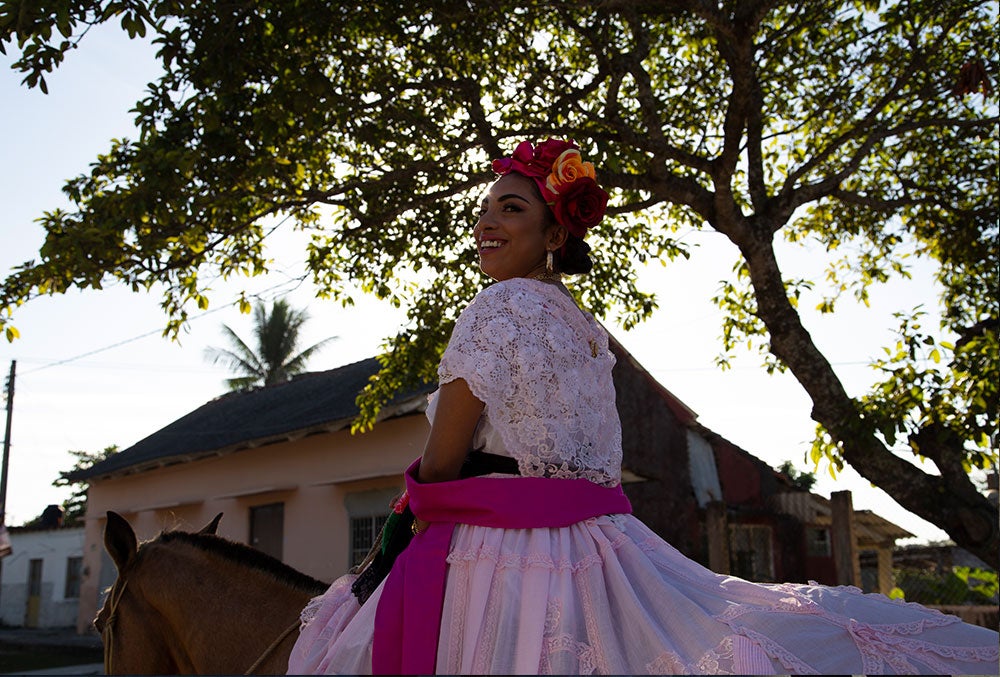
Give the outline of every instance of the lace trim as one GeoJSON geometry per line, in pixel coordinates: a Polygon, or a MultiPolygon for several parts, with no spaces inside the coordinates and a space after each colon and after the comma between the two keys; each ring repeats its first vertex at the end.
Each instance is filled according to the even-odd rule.
{"type": "MultiPolygon", "coordinates": [[[[447,555],[446,560],[449,565],[461,565],[481,561],[490,561],[499,569],[514,569],[525,571],[531,568],[544,568],[556,571],[569,571],[575,573],[597,566],[603,565],[604,557],[601,552],[595,552],[575,561],[561,557],[557,562],[551,555],[539,553],[501,552],[499,547],[481,544],[478,548],[466,550],[454,550],[447,555]]],[[[625,531],[619,531],[607,539],[611,550],[617,550],[631,541],[625,531]]],[[[598,526],[597,522],[611,516],[605,516],[598,518],[590,518],[584,522],[589,526],[598,526]]],[[[613,519],[610,526],[618,526],[613,519]]]]}
{"type": "Polygon", "coordinates": [[[442,384],[462,377],[476,397],[485,403],[484,416],[499,435],[506,450],[517,459],[522,476],[588,479],[605,487],[620,484],[621,432],[611,373],[616,358],[609,352],[607,334],[591,315],[583,313],[572,300],[551,285],[535,280],[516,278],[491,285],[482,291],[460,315],[437,372],[442,384]],[[596,357],[591,350],[591,343],[597,344],[596,357]]]}
{"type": "Polygon", "coordinates": [[[488,660],[493,655],[496,646],[500,619],[500,604],[503,599],[502,595],[491,594],[488,598],[487,606],[485,610],[485,619],[475,645],[479,650],[473,657],[473,673],[482,675],[491,672],[488,660]]]}
{"type": "Polygon", "coordinates": [[[585,643],[577,641],[567,634],[563,634],[545,641],[545,650],[549,655],[559,652],[570,652],[576,656],[577,662],[576,674],[585,675],[593,674],[597,671],[595,653],[592,647],[585,643]]]}
{"type": "Polygon", "coordinates": [[[702,657],[694,667],[693,672],[700,674],[735,674],[733,646],[733,640],[731,636],[726,636],[715,649],[711,650],[702,657]],[[725,669],[724,664],[731,666],[731,670],[725,669]]]}
{"type": "Polygon", "coordinates": [[[671,651],[666,651],[645,666],[646,674],[664,675],[691,674],[691,671],[678,654],[671,651]]]}
{"type": "MultiPolygon", "coordinates": [[[[824,587],[846,593],[861,596],[875,596],[881,598],[884,602],[898,606],[909,607],[922,613],[923,618],[907,623],[885,624],[870,624],[870,627],[897,634],[919,634],[930,628],[941,627],[962,622],[957,616],[946,614],[937,609],[924,606],[918,603],[897,599],[890,598],[880,593],[866,593],[854,586],[823,586],[815,581],[811,580],[807,584],[817,587],[824,587]]],[[[774,586],[797,596],[801,595],[794,584],[785,583],[774,586]]]]}
{"type": "MultiPolygon", "coordinates": [[[[894,652],[902,655],[923,654],[930,654],[961,661],[995,661],[1000,660],[1000,647],[994,646],[975,646],[969,647],[963,646],[943,645],[910,637],[904,637],[886,633],[878,626],[851,620],[850,628],[851,634],[862,641],[885,648],[889,652],[894,652]]],[[[925,656],[921,656],[919,660],[925,660],[925,656]]]]}
{"type": "Polygon", "coordinates": [[[896,673],[905,674],[918,671],[908,658],[913,657],[937,671],[946,673],[951,669],[935,656],[969,662],[995,662],[1000,659],[1000,650],[995,647],[957,647],[936,644],[906,636],[917,633],[919,628],[946,625],[952,622],[941,623],[940,619],[897,624],[868,624],[831,612],[795,591],[788,583],[774,586],[789,595],[771,606],[735,604],[713,618],[728,625],[733,631],[757,642],[771,657],[779,660],[785,668],[794,673],[807,673],[816,674],[814,670],[778,643],[746,626],[734,623],[736,619],[749,613],[801,613],[815,615],[846,630],[851,637],[861,657],[863,674],[883,674],[886,664],[896,673]]]}
{"type": "Polygon", "coordinates": [[[453,552],[448,555],[447,560],[449,564],[462,564],[483,561],[492,561],[498,569],[514,569],[525,571],[531,568],[543,568],[559,571],[569,571],[576,573],[602,564],[602,558],[600,553],[593,553],[575,562],[567,559],[554,560],[551,556],[539,554],[500,553],[497,548],[485,546],[477,551],[453,552]]]}
{"type": "Polygon", "coordinates": [[[570,652],[575,658],[577,663],[575,673],[580,674],[592,674],[597,671],[597,663],[594,649],[589,644],[575,640],[571,635],[566,633],[556,634],[561,622],[562,616],[561,603],[555,600],[549,600],[546,610],[543,638],[543,650],[539,666],[539,674],[553,674],[551,655],[562,652],[570,652]]]}
{"type": "Polygon", "coordinates": [[[312,622],[323,605],[325,598],[324,596],[319,596],[311,599],[302,610],[300,614],[300,631],[304,630],[308,624],[312,622]]]}
{"type": "MultiPolygon", "coordinates": [[[[461,671],[461,661],[462,643],[452,640],[449,644],[449,652],[447,658],[447,673],[456,674],[461,671]]],[[[459,575],[451,578],[449,585],[454,585],[454,598],[458,600],[468,600],[470,583],[468,575],[459,575]]],[[[461,637],[463,628],[466,620],[465,616],[468,612],[467,605],[461,605],[462,613],[453,613],[450,620],[451,624],[449,638],[461,637]]]]}

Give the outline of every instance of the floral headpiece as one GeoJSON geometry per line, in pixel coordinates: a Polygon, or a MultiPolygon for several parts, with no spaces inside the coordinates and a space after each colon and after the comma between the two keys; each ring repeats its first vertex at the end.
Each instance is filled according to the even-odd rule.
{"type": "Polygon", "coordinates": [[[511,157],[493,160],[492,171],[502,176],[514,171],[534,180],[544,200],[553,212],[556,222],[565,227],[574,236],[583,238],[587,230],[597,225],[604,216],[609,196],[596,182],[595,170],[591,162],[583,162],[579,147],[572,141],[550,139],[533,147],[528,141],[520,142],[511,157]]]}

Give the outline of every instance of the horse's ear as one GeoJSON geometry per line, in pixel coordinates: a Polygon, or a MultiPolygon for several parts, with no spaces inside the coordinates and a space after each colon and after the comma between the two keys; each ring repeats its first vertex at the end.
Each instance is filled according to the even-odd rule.
{"type": "Polygon", "coordinates": [[[108,511],[104,534],[105,547],[112,558],[119,572],[123,571],[137,551],[137,539],[131,526],[123,517],[112,511],[108,511]]]}
{"type": "Polygon", "coordinates": [[[210,523],[201,529],[198,533],[201,534],[206,534],[215,535],[220,521],[223,515],[220,511],[210,523]]]}

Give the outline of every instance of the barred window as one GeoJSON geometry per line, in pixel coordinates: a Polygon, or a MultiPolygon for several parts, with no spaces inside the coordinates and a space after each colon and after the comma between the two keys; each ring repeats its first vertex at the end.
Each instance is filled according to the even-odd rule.
{"type": "Polygon", "coordinates": [[[67,561],[65,586],[64,595],[64,599],[74,599],[79,598],[81,581],[82,565],[83,557],[69,557],[67,561]]]}
{"type": "Polygon", "coordinates": [[[345,505],[349,518],[349,556],[348,567],[354,567],[361,563],[370,551],[390,512],[395,499],[403,492],[400,487],[385,487],[349,493],[345,498],[345,505]]]}
{"type": "Polygon", "coordinates": [[[753,581],[764,582],[774,581],[773,553],[772,548],[772,531],[770,527],[765,525],[738,525],[730,525],[730,558],[731,572],[738,577],[753,581]]]}
{"type": "Polygon", "coordinates": [[[350,521],[350,531],[351,545],[350,566],[354,567],[361,563],[369,552],[376,538],[379,534],[388,516],[388,511],[384,514],[359,517],[352,517],[350,521]]]}
{"type": "Polygon", "coordinates": [[[807,554],[811,556],[827,557],[832,555],[829,529],[822,527],[810,527],[806,529],[807,545],[807,554]]]}

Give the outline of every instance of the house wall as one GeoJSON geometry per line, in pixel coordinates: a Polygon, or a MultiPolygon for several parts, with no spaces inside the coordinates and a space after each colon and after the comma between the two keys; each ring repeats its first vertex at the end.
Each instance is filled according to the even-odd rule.
{"type": "Polygon", "coordinates": [[[832,555],[830,556],[806,556],[805,561],[806,574],[808,580],[814,580],[822,584],[833,585],[837,585],[836,566],[832,555]]]}
{"type": "Polygon", "coordinates": [[[33,627],[46,628],[71,627],[76,625],[80,598],[65,596],[66,590],[67,562],[69,558],[82,556],[84,547],[84,528],[60,528],[55,529],[24,531],[10,529],[12,554],[3,558],[0,573],[0,623],[7,626],[20,627],[26,625],[28,601],[29,562],[34,559],[42,559],[41,595],[39,601],[37,622],[33,627]]]}
{"type": "Polygon", "coordinates": [[[750,508],[764,508],[760,467],[748,454],[743,453],[723,438],[714,435],[710,441],[715,451],[719,479],[723,492],[723,500],[729,505],[738,505],[750,508]]]}
{"type": "Polygon", "coordinates": [[[613,373],[618,411],[622,422],[623,466],[646,480],[623,485],[625,492],[632,504],[634,515],[686,556],[707,564],[707,550],[700,536],[698,510],[691,484],[687,442],[687,429],[668,405],[663,388],[625,354],[620,354],[613,373]]]}
{"type": "Polygon", "coordinates": [[[780,491],[788,489],[779,483],[776,472],[767,464],[718,435],[711,433],[709,439],[713,449],[724,501],[728,507],[730,524],[752,524],[765,525],[772,531],[771,543],[774,581],[805,582],[812,578],[807,560],[804,525],[793,517],[774,511],[768,499],[780,491]]]}
{"type": "Polygon", "coordinates": [[[140,541],[150,539],[165,529],[199,530],[222,511],[218,535],[243,543],[249,542],[250,508],[277,502],[284,503],[282,558],[288,565],[326,582],[347,572],[350,553],[347,499],[354,493],[376,490],[403,490],[402,471],[422,453],[429,427],[426,417],[420,413],[383,421],[371,431],[357,436],[342,430],[161,468],[157,470],[90,482],[85,532],[84,568],[77,628],[81,633],[89,627],[103,599],[103,592],[115,579],[114,567],[102,546],[106,511],[117,511],[132,524],[140,541]]]}

